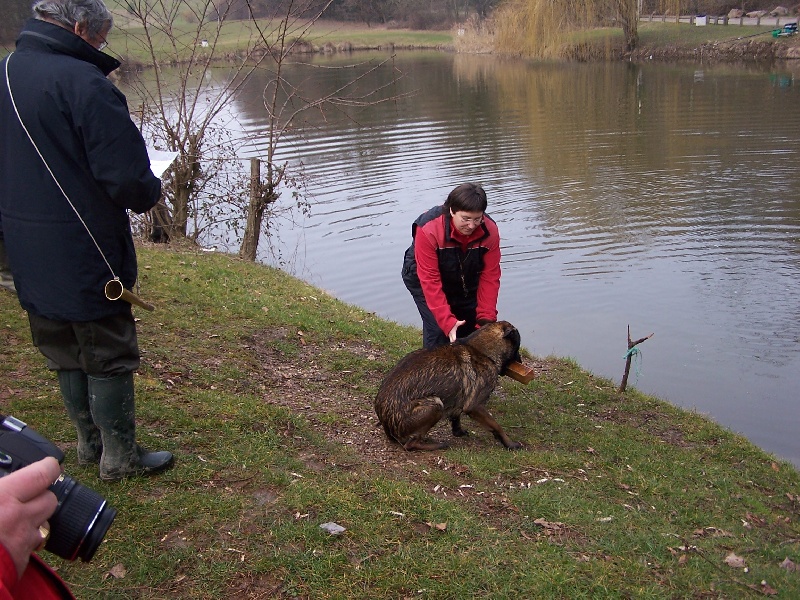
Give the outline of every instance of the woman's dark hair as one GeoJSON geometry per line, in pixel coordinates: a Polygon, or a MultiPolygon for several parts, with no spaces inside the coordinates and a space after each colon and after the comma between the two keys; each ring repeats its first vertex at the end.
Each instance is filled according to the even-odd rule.
{"type": "Polygon", "coordinates": [[[453,213],[460,211],[476,213],[478,212],[482,213],[486,211],[487,205],[487,200],[486,193],[480,185],[473,183],[466,183],[458,186],[450,192],[443,208],[453,213]]]}
{"type": "Polygon", "coordinates": [[[113,17],[102,0],[39,0],[33,3],[32,10],[35,18],[42,20],[49,19],[71,30],[79,23],[85,26],[88,34],[93,37],[104,34],[113,24],[113,17]]]}

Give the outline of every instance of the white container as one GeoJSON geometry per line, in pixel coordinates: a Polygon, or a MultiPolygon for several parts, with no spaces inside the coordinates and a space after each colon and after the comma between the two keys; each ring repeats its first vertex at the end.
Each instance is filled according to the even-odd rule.
{"type": "Polygon", "coordinates": [[[708,18],[705,14],[701,16],[696,16],[695,18],[695,22],[696,26],[706,26],[708,22],[708,18]]]}

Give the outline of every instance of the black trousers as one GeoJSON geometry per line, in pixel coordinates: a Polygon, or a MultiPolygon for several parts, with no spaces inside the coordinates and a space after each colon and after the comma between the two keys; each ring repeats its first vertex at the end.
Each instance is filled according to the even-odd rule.
{"type": "MultiPolygon", "coordinates": [[[[420,314],[423,325],[423,348],[431,349],[441,345],[445,345],[450,343],[448,336],[441,329],[425,301],[423,291],[409,290],[420,314]]],[[[460,320],[466,320],[465,324],[459,327],[457,331],[457,338],[465,337],[476,330],[476,317],[477,299],[460,306],[454,303],[450,304],[453,314],[460,320]]]]}
{"type": "Polygon", "coordinates": [[[68,322],[52,320],[28,313],[33,343],[46,358],[48,368],[52,370],[80,370],[91,376],[104,378],[113,377],[135,371],[139,368],[140,358],[134,318],[130,310],[126,313],[87,322],[68,322]]]}

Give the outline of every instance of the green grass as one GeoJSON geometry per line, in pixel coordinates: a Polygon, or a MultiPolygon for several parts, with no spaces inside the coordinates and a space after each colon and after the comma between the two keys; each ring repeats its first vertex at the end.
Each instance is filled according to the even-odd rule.
{"type": "Polygon", "coordinates": [[[709,420],[633,390],[619,395],[616,383],[593,376],[568,359],[529,357],[539,375],[527,387],[504,377],[489,405],[494,415],[525,448],[511,453],[466,419],[472,435],[456,439],[442,426],[431,435],[452,441],[450,450],[409,454],[386,440],[371,407],[382,376],[403,354],[419,346],[420,331],[382,320],[274,269],[227,256],[147,247],[140,249],[141,296],[158,307],[151,313],[136,309],[143,362],[136,378],[138,437],[145,446],[174,451],[176,466],[159,476],[112,483],[99,481],[95,469],[76,466],[74,431],[66,418],[55,378],[31,344],[26,318],[13,295],[0,290],[0,411],[19,417],[64,448],[66,473],[105,496],[119,513],[92,563],[69,563],[45,553],[79,597],[126,598],[584,598],[739,598],[774,589],[779,599],[800,597],[800,576],[780,565],[785,558],[800,562],[800,473],[709,420]],[[318,526],[332,520],[347,530],[333,537],[318,526]],[[732,553],[745,559],[748,569],[729,567],[724,559],[732,553]]]}
{"type": "Polygon", "coordinates": [[[688,46],[697,46],[705,43],[738,41],[742,39],[753,39],[763,41],[771,40],[771,32],[774,27],[739,26],[735,24],[723,25],[711,25],[700,27],[686,23],[674,24],[676,23],[642,22],[639,26],[640,44],[648,46],[663,46],[667,45],[688,46]]]}
{"type": "MultiPolygon", "coordinates": [[[[318,50],[326,44],[337,46],[348,45],[351,49],[424,48],[440,48],[452,45],[453,37],[451,31],[419,31],[404,29],[391,29],[375,26],[371,27],[358,23],[346,23],[318,20],[309,26],[304,21],[289,29],[286,41],[303,40],[318,50]]],[[[211,43],[216,39],[215,56],[220,57],[230,53],[243,52],[254,46],[264,47],[259,31],[264,33],[269,44],[276,43],[279,21],[260,20],[257,28],[252,22],[245,20],[230,20],[224,23],[217,39],[216,22],[200,27],[178,16],[170,35],[151,29],[152,45],[161,60],[184,60],[189,57],[197,39],[207,38],[211,43]]],[[[132,19],[120,17],[120,10],[114,10],[116,24],[108,37],[109,51],[130,61],[149,63],[144,32],[140,24],[132,19]]],[[[201,57],[211,49],[196,49],[201,57]]]]}
{"type": "MultiPolygon", "coordinates": [[[[779,45],[798,45],[800,37],[774,39],[771,35],[773,27],[740,26],[735,24],[698,27],[694,24],[655,21],[649,22],[641,21],[638,29],[639,41],[632,54],[635,59],[653,55],[662,60],[698,59],[712,55],[717,60],[741,61],[753,54],[751,43],[763,44],[762,53],[779,45]]],[[[558,48],[558,56],[580,60],[616,60],[626,57],[623,34],[621,28],[598,28],[568,34],[563,45],[558,48]]]]}

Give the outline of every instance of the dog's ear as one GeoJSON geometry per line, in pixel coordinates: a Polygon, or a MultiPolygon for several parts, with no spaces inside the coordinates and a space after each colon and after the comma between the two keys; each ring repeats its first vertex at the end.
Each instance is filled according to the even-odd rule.
{"type": "Polygon", "coordinates": [[[507,322],[502,322],[503,328],[503,337],[506,338],[512,335],[517,331],[515,327],[511,324],[507,322]]]}

